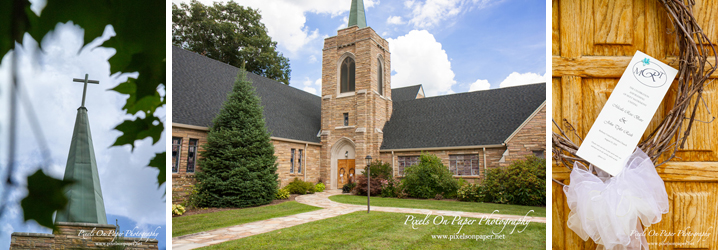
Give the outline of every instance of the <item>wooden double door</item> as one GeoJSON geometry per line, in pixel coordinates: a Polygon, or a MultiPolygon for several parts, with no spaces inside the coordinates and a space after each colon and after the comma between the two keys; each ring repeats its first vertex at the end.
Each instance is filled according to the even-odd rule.
{"type": "MultiPolygon", "coordinates": [[[[635,51],[639,50],[674,67],[678,67],[675,59],[679,51],[676,45],[674,29],[662,5],[657,0],[552,0],[552,118],[566,131],[572,130],[563,122],[564,118],[572,124],[578,136],[585,137],[628,64],[635,51]]],[[[686,145],[672,161],[657,168],[660,177],[664,180],[669,199],[669,212],[663,215],[661,222],[646,229],[658,233],[647,237],[651,249],[717,249],[717,120],[712,120],[712,116],[717,116],[717,75],[715,71],[702,94],[707,104],[706,108],[702,105],[697,112],[697,119],[705,122],[695,122],[686,145]],[[700,239],[680,234],[682,230],[711,235],[700,239]],[[660,236],[661,231],[675,235],[669,236],[660,236]]],[[[552,182],[552,245],[554,249],[595,249],[596,245],[590,240],[585,242],[567,227],[567,217],[570,212],[561,185],[552,182]]],[[[717,41],[717,0],[697,0],[693,13],[707,36],[716,47],[717,41]]],[[[648,133],[655,128],[673,105],[674,87],[672,87],[649,125],[648,133]]],[[[554,164],[551,177],[569,184],[569,172],[565,167],[554,164]]],[[[574,142],[581,142],[573,133],[569,133],[574,142]]]]}
{"type": "Polygon", "coordinates": [[[352,182],[354,182],[355,172],[355,160],[353,159],[345,159],[343,160],[338,160],[338,178],[337,176],[338,183],[337,188],[341,188],[346,184],[352,182]]]}

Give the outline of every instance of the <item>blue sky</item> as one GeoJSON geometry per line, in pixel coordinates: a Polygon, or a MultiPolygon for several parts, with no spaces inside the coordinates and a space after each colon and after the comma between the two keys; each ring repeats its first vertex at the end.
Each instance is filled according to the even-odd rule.
{"type": "MultiPolygon", "coordinates": [[[[103,35],[83,47],[83,28],[70,22],[58,25],[40,41],[36,41],[26,34],[24,38],[24,44],[16,49],[19,62],[19,83],[21,90],[20,98],[30,100],[49,150],[49,165],[44,165],[35,134],[31,131],[26,106],[19,107],[17,120],[16,170],[13,177],[19,184],[15,188],[0,184],[0,190],[11,188],[9,197],[2,202],[7,202],[7,210],[0,219],[0,249],[8,249],[10,242],[10,233],[15,232],[51,233],[49,229],[40,226],[34,221],[24,222],[20,202],[27,194],[26,177],[41,168],[46,174],[59,179],[63,178],[76,115],[82,98],[83,85],[72,81],[89,73],[90,79],[99,80],[100,85],[88,85],[86,103],[108,223],[113,224],[118,217],[122,229],[153,230],[158,226],[162,226],[160,237],[161,245],[165,245],[166,204],[165,185],[158,187],[157,182],[158,169],[146,167],[155,153],[165,151],[165,132],[158,143],[153,145],[150,138],[137,142],[133,152],[129,145],[119,147],[110,147],[121,133],[112,129],[126,119],[135,119],[121,111],[127,96],[108,90],[131,77],[136,77],[137,73],[110,74],[109,58],[116,53],[114,49],[98,47],[105,41],[116,35],[111,26],[107,26],[103,35]]],[[[7,169],[8,115],[11,53],[0,56],[0,169],[7,169]]],[[[155,115],[164,121],[166,108],[157,109],[155,115]]],[[[0,179],[6,179],[6,171],[0,171],[0,179]]]]}
{"type": "MultiPolygon", "coordinates": [[[[413,0],[398,1],[364,0],[368,26],[390,42],[390,50],[392,54],[392,88],[422,84],[430,96],[463,92],[514,85],[543,82],[546,70],[545,49],[546,44],[545,33],[545,2],[533,0],[413,0]]],[[[338,29],[346,27],[351,0],[331,0],[303,1],[279,0],[272,1],[260,0],[237,0],[239,4],[259,9],[269,33],[278,44],[278,49],[291,60],[291,86],[319,95],[323,38],[336,35],[338,29]]],[[[205,5],[212,4],[213,0],[201,0],[205,5]]],[[[173,0],[173,4],[188,1],[173,0]]]]}

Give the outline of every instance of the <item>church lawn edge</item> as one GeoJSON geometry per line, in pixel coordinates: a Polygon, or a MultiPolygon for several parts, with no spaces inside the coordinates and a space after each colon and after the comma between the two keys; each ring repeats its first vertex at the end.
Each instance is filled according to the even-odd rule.
{"type": "MultiPolygon", "coordinates": [[[[504,239],[483,240],[465,239],[458,240],[438,239],[433,239],[431,235],[449,235],[457,233],[459,226],[455,225],[433,225],[431,219],[429,225],[417,226],[415,230],[411,228],[411,223],[404,224],[407,219],[407,215],[424,218],[425,215],[383,212],[372,212],[368,215],[365,210],[299,225],[206,247],[200,249],[545,249],[545,241],[546,223],[529,223],[524,231],[519,233],[523,226],[519,225],[511,235],[512,227],[508,226],[502,231],[502,226],[477,225],[477,223],[466,225],[461,230],[460,235],[491,235],[493,231],[504,234],[504,239]]],[[[451,221],[452,218],[445,218],[451,221]]]]}
{"type": "Polygon", "coordinates": [[[200,214],[176,217],[172,217],[172,237],[176,237],[211,230],[242,224],[274,218],[303,213],[323,209],[318,207],[302,204],[295,201],[290,201],[274,205],[259,207],[255,207],[200,214]]]}
{"type": "MultiPolygon", "coordinates": [[[[517,215],[526,215],[529,210],[535,210],[528,216],[537,217],[546,217],[546,207],[525,206],[489,203],[453,201],[408,199],[389,198],[377,197],[371,197],[370,206],[410,208],[439,210],[484,213],[490,214],[495,210],[499,210],[494,214],[517,215]]],[[[329,197],[330,200],[341,203],[359,205],[367,205],[367,197],[354,195],[335,195],[329,197]]]]}

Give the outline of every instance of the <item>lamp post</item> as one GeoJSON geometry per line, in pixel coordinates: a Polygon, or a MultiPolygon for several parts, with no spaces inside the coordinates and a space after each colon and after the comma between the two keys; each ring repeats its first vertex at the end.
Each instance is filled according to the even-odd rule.
{"type": "Polygon", "coordinates": [[[371,212],[370,211],[370,166],[372,158],[371,156],[367,155],[365,159],[366,160],[367,172],[367,188],[368,206],[367,213],[371,212]]]}

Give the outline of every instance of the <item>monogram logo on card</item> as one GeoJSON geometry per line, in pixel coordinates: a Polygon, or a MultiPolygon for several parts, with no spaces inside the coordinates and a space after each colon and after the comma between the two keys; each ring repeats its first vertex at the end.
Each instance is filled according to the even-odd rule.
{"type": "Polygon", "coordinates": [[[667,78],[666,73],[663,68],[659,65],[650,61],[647,57],[641,61],[634,64],[632,68],[632,75],[641,83],[649,87],[657,88],[662,86],[667,83],[667,78]]]}

